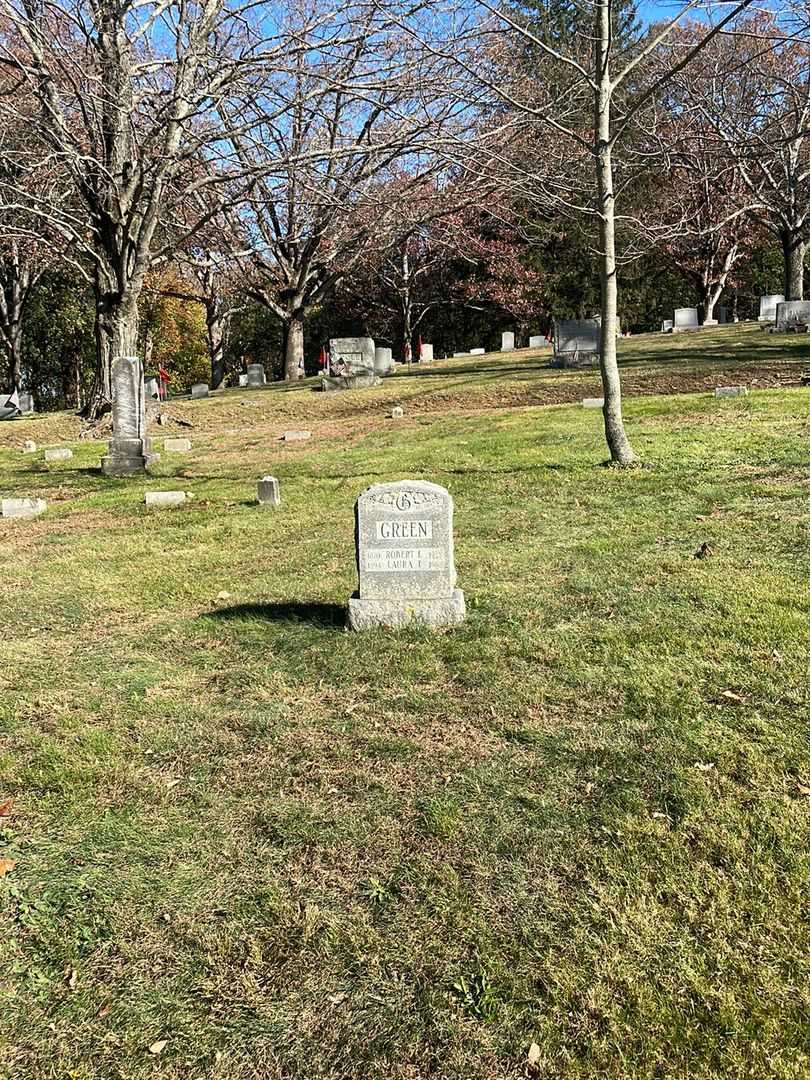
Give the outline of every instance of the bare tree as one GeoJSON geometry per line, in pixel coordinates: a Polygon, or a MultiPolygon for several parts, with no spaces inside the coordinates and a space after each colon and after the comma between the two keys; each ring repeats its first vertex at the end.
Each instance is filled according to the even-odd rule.
{"type": "Polygon", "coordinates": [[[680,72],[672,87],[681,107],[700,114],[723,141],[726,158],[735,162],[745,185],[745,199],[752,203],[756,219],[779,240],[784,260],[784,295],[792,300],[804,298],[804,263],[810,232],[810,49],[805,31],[803,40],[770,14],[758,13],[717,38],[700,59],[697,70],[680,72]]]}
{"type": "Polygon", "coordinates": [[[652,59],[697,3],[688,3],[667,22],[645,31],[633,40],[619,42],[614,35],[616,6],[612,0],[597,0],[579,5],[579,23],[570,41],[557,46],[534,30],[531,18],[486,0],[474,0],[452,19],[424,18],[412,9],[402,10],[399,17],[425,49],[444,57],[462,71],[468,104],[487,105],[496,121],[487,132],[489,146],[496,135],[505,152],[477,166],[483,171],[507,169],[524,199],[573,214],[594,213],[598,224],[601,295],[600,367],[603,387],[605,435],[613,463],[630,466],[637,459],[624,427],[616,349],[617,325],[617,182],[628,169],[628,162],[616,159],[643,112],[658,96],[663,85],[692,61],[752,0],[726,5],[719,19],[701,24],[664,72],[652,70],[652,59]],[[557,150],[557,175],[547,166],[533,169],[523,153],[515,159],[509,156],[509,138],[528,125],[545,130],[573,152],[557,150]],[[528,45],[538,60],[534,72],[516,70],[513,78],[504,77],[504,66],[490,64],[491,42],[498,36],[511,45],[528,45]],[[572,195],[571,181],[584,165],[592,184],[572,195]],[[454,37],[448,38],[448,25],[457,29],[454,37]],[[583,103],[589,103],[592,115],[588,119],[583,103]],[[476,21],[476,9],[484,18],[476,21]]]}
{"type": "Polygon", "coordinates": [[[42,221],[36,211],[41,201],[58,204],[69,199],[64,176],[52,162],[40,159],[32,169],[30,150],[32,142],[31,111],[34,103],[26,93],[25,83],[14,73],[0,68],[0,348],[6,355],[9,385],[16,390],[20,389],[23,377],[23,336],[25,312],[33,289],[47,270],[56,265],[67,254],[68,242],[63,231],[42,221]]]}
{"type": "Polygon", "coordinates": [[[442,64],[416,55],[406,36],[394,31],[386,16],[367,3],[349,4],[330,26],[318,25],[308,4],[292,0],[286,10],[286,29],[297,48],[294,61],[283,71],[268,71],[260,85],[250,84],[243,99],[231,98],[222,106],[233,152],[242,172],[253,176],[238,210],[250,251],[245,274],[247,293],[279,317],[285,330],[285,379],[303,376],[304,322],[307,312],[365,257],[370,245],[386,247],[394,235],[407,233],[407,208],[424,193],[425,178],[436,173],[435,143],[454,112],[441,79],[442,64]],[[399,171],[399,163],[407,158],[411,166],[405,178],[399,171]]]}
{"type": "MultiPolygon", "coordinates": [[[[111,398],[111,357],[134,354],[137,340],[138,302],[148,270],[157,256],[156,233],[168,201],[186,199],[190,189],[209,180],[187,166],[214,132],[210,109],[251,54],[243,11],[220,0],[168,0],[154,5],[131,0],[0,0],[0,11],[11,29],[8,38],[0,43],[0,61],[22,78],[38,104],[38,134],[50,157],[72,180],[82,214],[65,216],[60,207],[43,199],[37,209],[42,218],[73,234],[77,246],[85,249],[96,294],[97,366],[95,385],[87,410],[93,415],[105,409],[111,398]]],[[[271,48],[264,53],[265,63],[273,62],[271,48]]]]}
{"type": "Polygon", "coordinates": [[[753,238],[759,231],[750,216],[759,207],[745,185],[738,161],[729,155],[714,130],[689,111],[680,108],[668,97],[653,127],[663,168],[654,179],[654,196],[644,205],[641,215],[641,231],[695,286],[701,297],[705,325],[715,322],[715,309],[734,269],[751,250],[753,238]]]}

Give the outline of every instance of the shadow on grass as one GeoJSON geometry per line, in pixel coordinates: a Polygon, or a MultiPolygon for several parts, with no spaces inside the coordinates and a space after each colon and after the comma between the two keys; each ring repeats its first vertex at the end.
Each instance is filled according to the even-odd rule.
{"type": "Polygon", "coordinates": [[[291,602],[286,603],[244,604],[216,609],[206,613],[203,617],[223,621],[247,619],[261,621],[298,624],[307,624],[320,628],[344,628],[346,616],[346,607],[337,604],[313,602],[291,602]]]}

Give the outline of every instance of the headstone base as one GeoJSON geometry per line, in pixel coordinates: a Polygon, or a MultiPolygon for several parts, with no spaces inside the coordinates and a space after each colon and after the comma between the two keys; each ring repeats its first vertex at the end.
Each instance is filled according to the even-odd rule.
{"type": "Polygon", "coordinates": [[[379,375],[368,374],[364,375],[328,376],[322,377],[321,383],[323,391],[335,391],[370,388],[381,384],[382,380],[379,375]]]}
{"type": "Polygon", "coordinates": [[[377,628],[401,628],[413,625],[423,625],[429,628],[439,628],[458,625],[464,621],[466,609],[463,591],[455,588],[451,597],[436,599],[404,599],[400,600],[362,599],[355,594],[349,599],[347,625],[350,630],[359,631],[377,628]]]}
{"type": "Polygon", "coordinates": [[[567,368],[576,369],[595,368],[599,367],[599,352],[580,352],[576,354],[572,353],[561,354],[553,357],[550,366],[554,368],[567,368]]]}
{"type": "Polygon", "coordinates": [[[106,475],[116,477],[123,477],[135,475],[142,472],[152,463],[159,460],[159,455],[154,453],[151,446],[151,439],[113,439],[108,444],[108,453],[102,458],[101,465],[102,472],[106,475]]]}

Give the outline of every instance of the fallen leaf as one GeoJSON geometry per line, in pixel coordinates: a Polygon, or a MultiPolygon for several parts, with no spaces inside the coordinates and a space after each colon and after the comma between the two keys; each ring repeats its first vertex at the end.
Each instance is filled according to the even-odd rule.
{"type": "Polygon", "coordinates": [[[182,782],[182,778],[172,778],[167,781],[166,786],[167,790],[171,790],[174,787],[182,782]]]}
{"type": "Polygon", "coordinates": [[[216,600],[226,600],[231,598],[231,594],[226,591],[220,591],[217,595],[216,600]]]}
{"type": "Polygon", "coordinates": [[[693,554],[693,558],[699,560],[705,559],[713,554],[713,550],[707,542],[704,542],[693,554]]]}
{"type": "Polygon", "coordinates": [[[111,1006],[107,1005],[103,1005],[98,1011],[97,1016],[100,1018],[106,1017],[111,1011],[111,1006]]]}
{"type": "Polygon", "coordinates": [[[72,990],[75,990],[78,984],[78,973],[76,969],[71,969],[69,975],[67,982],[68,987],[72,990]]]}
{"type": "Polygon", "coordinates": [[[0,878],[4,877],[8,873],[14,869],[17,864],[15,860],[4,858],[0,858],[0,878]]]}
{"type": "Polygon", "coordinates": [[[541,1056],[541,1050],[539,1046],[536,1042],[532,1042],[528,1048],[527,1059],[527,1063],[531,1066],[535,1066],[539,1063],[541,1056]]]}
{"type": "Polygon", "coordinates": [[[711,762],[707,763],[701,762],[695,762],[694,767],[700,771],[705,772],[712,771],[715,767],[715,763],[711,762]]]}
{"type": "Polygon", "coordinates": [[[800,796],[805,797],[810,797],[810,784],[807,783],[801,780],[797,781],[797,791],[800,796]]]}
{"type": "Polygon", "coordinates": [[[725,690],[721,692],[721,696],[729,700],[739,703],[743,703],[745,699],[739,695],[729,690],[725,690]]]}
{"type": "Polygon", "coordinates": [[[8,799],[1,803],[0,804],[0,817],[6,816],[10,813],[12,805],[12,799],[8,799]]]}
{"type": "Polygon", "coordinates": [[[164,1049],[169,1041],[166,1038],[155,1042],[149,1046],[149,1053],[155,1055],[159,1055],[164,1049]]]}

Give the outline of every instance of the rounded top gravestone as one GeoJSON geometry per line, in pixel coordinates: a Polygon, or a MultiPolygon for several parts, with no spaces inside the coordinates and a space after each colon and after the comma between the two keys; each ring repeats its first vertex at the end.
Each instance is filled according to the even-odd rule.
{"type": "Polygon", "coordinates": [[[448,490],[427,481],[404,480],[396,482],[374,485],[362,493],[356,503],[356,552],[358,575],[358,593],[349,603],[349,625],[356,630],[375,626],[401,626],[417,620],[431,626],[453,625],[464,619],[464,595],[456,587],[453,533],[453,502],[448,490]]]}

